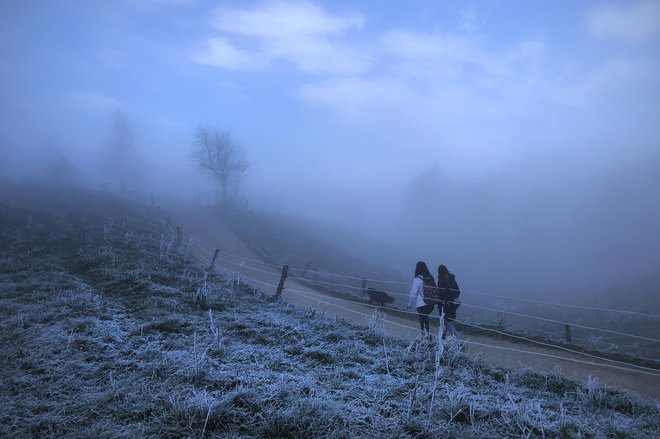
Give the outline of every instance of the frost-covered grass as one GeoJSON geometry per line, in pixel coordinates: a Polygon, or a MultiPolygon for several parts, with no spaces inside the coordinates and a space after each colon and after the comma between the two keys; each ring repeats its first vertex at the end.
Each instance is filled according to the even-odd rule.
{"type": "Polygon", "coordinates": [[[171,241],[173,235],[152,210],[98,194],[56,192],[18,187],[0,188],[0,364],[0,437],[321,437],[344,438],[371,437],[610,437],[651,438],[660,436],[660,408],[657,403],[605,389],[592,379],[583,386],[555,374],[542,375],[529,371],[516,373],[492,367],[463,355],[459,342],[439,344],[420,339],[408,343],[385,336],[374,323],[357,326],[308,310],[273,301],[244,284],[236,289],[222,277],[210,277],[171,241]]]}

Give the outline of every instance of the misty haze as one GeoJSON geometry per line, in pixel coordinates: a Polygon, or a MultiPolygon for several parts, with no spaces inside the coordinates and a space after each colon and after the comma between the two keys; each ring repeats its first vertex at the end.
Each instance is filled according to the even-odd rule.
{"type": "MultiPolygon", "coordinates": [[[[402,437],[431,436],[488,437],[487,419],[510,416],[469,399],[477,389],[496,399],[510,391],[456,378],[477,360],[512,375],[515,394],[533,388],[525,373],[555,374],[565,398],[538,403],[587,407],[573,418],[529,415],[536,400],[522,396],[516,410],[523,423],[497,421],[498,436],[567,437],[620,434],[630,438],[660,435],[660,392],[660,0],[564,2],[411,1],[407,2],[142,0],[41,2],[30,0],[0,2],[0,223],[3,227],[0,260],[0,309],[6,361],[1,364],[5,385],[1,436],[136,435],[173,437],[227,435],[269,437],[402,437]],[[393,388],[391,413],[383,414],[339,402],[320,383],[316,396],[328,406],[295,405],[307,418],[330,412],[322,427],[271,418],[244,430],[243,410],[273,409],[260,379],[287,386],[284,376],[234,377],[236,384],[210,385],[246,360],[234,352],[282,359],[259,370],[304,375],[282,401],[305,401],[305,380],[335,382],[303,371],[309,360],[319,369],[338,371],[340,361],[356,365],[341,376],[375,388],[393,388]],[[71,383],[51,384],[59,390],[30,399],[14,373],[47,381],[35,358],[47,357],[54,376],[62,377],[66,355],[79,355],[79,383],[97,373],[112,385],[86,393],[103,419],[154,418],[157,424],[84,424],[84,407],[69,407],[73,417],[48,422],[46,412],[77,395],[52,397],[71,383]],[[438,265],[445,264],[461,286],[456,336],[445,342],[439,306],[431,313],[432,351],[418,370],[410,365],[422,358],[419,317],[409,299],[417,262],[424,261],[437,281],[438,265]],[[122,369],[123,361],[153,362],[152,351],[171,375],[152,407],[128,390],[135,377],[122,369]],[[592,411],[593,406],[630,414],[606,397],[606,390],[629,392],[646,423],[614,427],[592,411]],[[373,416],[375,424],[336,426],[332,418],[373,416]],[[127,360],[118,343],[122,339],[140,359],[127,360]],[[442,411],[447,429],[426,421],[442,411]],[[128,414],[112,408],[120,401],[137,410],[128,414]],[[422,368],[431,370],[427,384],[418,384],[422,368]],[[456,411],[443,405],[460,398],[456,411]],[[43,308],[54,314],[36,320],[43,308]]],[[[158,373],[146,374],[148,385],[159,386],[158,373]]]]}

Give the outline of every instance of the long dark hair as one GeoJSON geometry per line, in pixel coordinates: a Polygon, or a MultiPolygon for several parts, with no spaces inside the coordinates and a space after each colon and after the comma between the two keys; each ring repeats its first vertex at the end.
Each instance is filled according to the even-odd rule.
{"type": "Polygon", "coordinates": [[[416,263],[415,272],[415,277],[421,276],[426,282],[431,281],[435,284],[435,281],[428,268],[425,262],[421,261],[420,261],[416,263]]]}
{"type": "Polygon", "coordinates": [[[439,287],[441,286],[444,288],[454,288],[452,285],[452,280],[454,277],[445,265],[439,265],[438,268],[437,282],[439,287]]]}

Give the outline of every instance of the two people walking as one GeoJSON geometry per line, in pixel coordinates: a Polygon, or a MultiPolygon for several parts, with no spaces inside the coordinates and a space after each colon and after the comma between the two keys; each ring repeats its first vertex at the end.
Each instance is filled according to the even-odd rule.
{"type": "Polygon", "coordinates": [[[422,333],[431,337],[429,322],[429,316],[437,303],[440,319],[444,318],[444,326],[445,330],[441,337],[451,336],[456,337],[457,333],[454,324],[457,309],[460,304],[458,299],[460,291],[454,275],[450,273],[445,265],[439,265],[438,270],[437,284],[424,261],[418,261],[415,267],[415,272],[410,292],[407,309],[410,310],[414,303],[418,314],[422,333]]]}

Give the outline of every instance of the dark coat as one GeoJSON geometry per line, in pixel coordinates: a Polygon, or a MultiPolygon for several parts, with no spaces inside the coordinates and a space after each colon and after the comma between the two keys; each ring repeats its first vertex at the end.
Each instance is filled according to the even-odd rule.
{"type": "Polygon", "coordinates": [[[451,301],[457,299],[460,295],[460,290],[453,273],[447,273],[438,277],[438,288],[440,292],[440,296],[441,300],[446,301],[451,301]]]}

